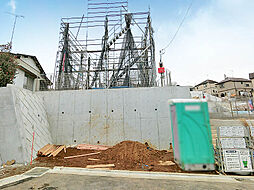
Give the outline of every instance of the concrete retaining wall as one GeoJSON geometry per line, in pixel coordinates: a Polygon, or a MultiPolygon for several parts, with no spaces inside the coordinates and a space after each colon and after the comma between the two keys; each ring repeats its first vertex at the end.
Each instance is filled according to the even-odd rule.
{"type": "Polygon", "coordinates": [[[159,149],[167,149],[171,140],[171,134],[168,103],[168,99],[173,98],[190,98],[189,88],[185,87],[144,88],[99,90],[61,91],[33,92],[10,85],[6,88],[0,88],[0,164],[4,163],[8,160],[14,159],[19,163],[29,162],[30,160],[33,133],[35,133],[33,156],[34,159],[38,150],[48,143],[63,144],[74,144],[83,143],[113,145],[124,140],[131,140],[150,143],[153,146],[159,149]]]}
{"type": "Polygon", "coordinates": [[[99,144],[113,145],[124,140],[131,140],[150,143],[153,146],[160,149],[167,149],[171,140],[171,134],[168,103],[168,99],[173,98],[190,98],[189,88],[185,87],[165,87],[163,88],[132,88],[121,89],[69,91],[57,91],[37,92],[43,97],[47,112],[50,126],[50,130],[53,139],[53,143],[60,144],[76,144],[80,143],[99,144]]]}
{"type": "Polygon", "coordinates": [[[24,162],[24,150],[20,133],[20,128],[18,120],[17,120],[13,97],[11,88],[0,88],[0,162],[4,163],[8,160],[16,159],[19,162],[24,162]]]}
{"type": "Polygon", "coordinates": [[[49,130],[49,125],[43,101],[41,97],[30,91],[12,86],[12,84],[6,88],[0,88],[0,151],[2,162],[9,160],[15,159],[19,163],[27,162],[30,160],[31,152],[31,148],[33,136],[33,132],[35,133],[33,153],[33,158],[35,158],[37,152],[40,148],[48,143],[52,143],[52,139],[49,130]]]}

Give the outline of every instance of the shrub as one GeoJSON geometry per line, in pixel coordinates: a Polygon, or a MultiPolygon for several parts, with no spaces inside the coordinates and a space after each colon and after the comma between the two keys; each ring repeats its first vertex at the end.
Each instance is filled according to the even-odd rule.
{"type": "Polygon", "coordinates": [[[15,77],[16,72],[17,64],[15,61],[15,57],[12,54],[8,53],[0,53],[0,87],[6,87],[8,83],[9,84],[12,84],[15,77]]]}

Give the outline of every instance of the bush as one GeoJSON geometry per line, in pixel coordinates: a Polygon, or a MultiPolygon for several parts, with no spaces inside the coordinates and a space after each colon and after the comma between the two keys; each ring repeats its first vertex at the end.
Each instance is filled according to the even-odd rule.
{"type": "Polygon", "coordinates": [[[16,72],[17,64],[15,61],[15,57],[12,54],[8,53],[0,53],[0,87],[6,87],[8,83],[9,84],[12,84],[15,77],[16,72]]]}

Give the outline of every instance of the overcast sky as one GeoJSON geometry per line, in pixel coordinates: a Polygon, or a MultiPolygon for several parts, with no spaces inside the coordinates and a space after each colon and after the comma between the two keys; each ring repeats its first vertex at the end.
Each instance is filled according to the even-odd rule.
{"type": "MultiPolygon", "coordinates": [[[[223,75],[247,78],[249,73],[254,71],[254,0],[194,0],[193,5],[183,25],[172,44],[167,48],[163,58],[164,66],[172,71],[172,80],[181,85],[194,85],[208,79],[219,81],[223,79],[223,75]]],[[[5,44],[10,40],[14,17],[5,12],[9,12],[23,15],[26,17],[18,19],[13,42],[13,52],[34,55],[38,58],[46,73],[53,73],[55,64],[55,58],[58,44],[60,21],[61,17],[76,16],[80,16],[86,13],[87,0],[0,0],[0,21],[1,25],[0,36],[0,44],[5,44]]],[[[157,66],[159,61],[159,50],[166,46],[176,31],[178,26],[182,19],[191,0],[129,0],[129,11],[147,11],[150,6],[154,30],[155,30],[156,56],[157,66]]]]}

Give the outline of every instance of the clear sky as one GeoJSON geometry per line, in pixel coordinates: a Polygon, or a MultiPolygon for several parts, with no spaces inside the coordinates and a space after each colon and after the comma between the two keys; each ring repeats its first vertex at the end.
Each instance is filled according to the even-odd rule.
{"type": "MultiPolygon", "coordinates": [[[[164,66],[172,71],[172,80],[181,85],[194,85],[203,81],[209,78],[218,81],[223,80],[223,75],[247,78],[249,73],[254,71],[254,0],[193,0],[193,5],[181,29],[170,47],[167,48],[163,58],[164,66]]],[[[13,41],[13,52],[34,55],[38,58],[46,73],[53,73],[55,64],[55,58],[58,44],[60,21],[61,17],[77,16],[81,16],[86,13],[86,8],[87,0],[0,0],[0,44],[4,44],[10,41],[14,17],[5,13],[8,12],[24,15],[26,18],[19,18],[17,23],[13,41]]],[[[158,65],[159,59],[159,50],[165,47],[171,39],[175,32],[189,5],[192,0],[129,0],[129,11],[147,11],[150,6],[156,46],[156,60],[158,65]]]]}

